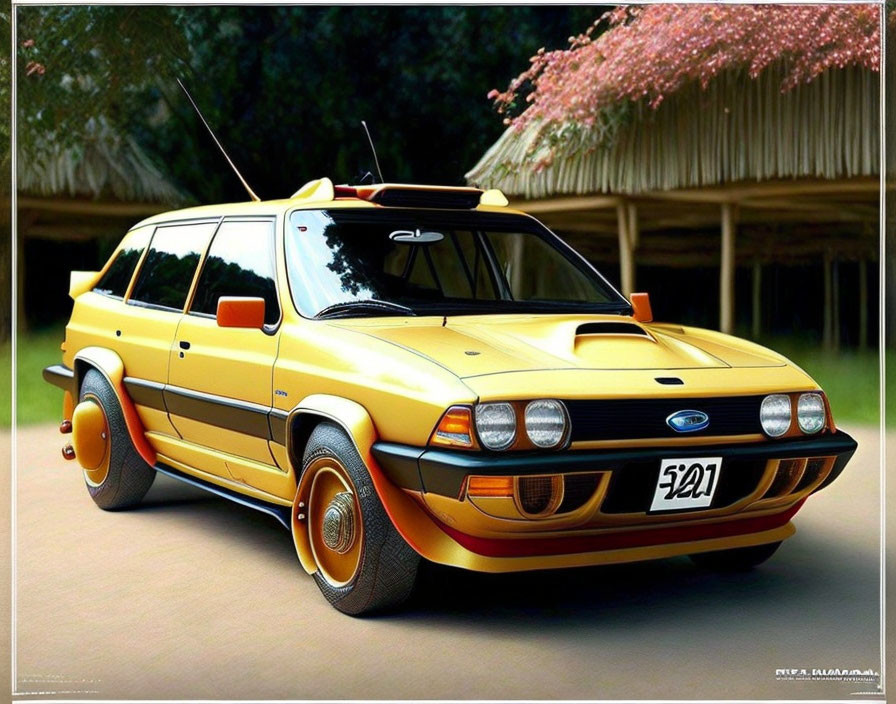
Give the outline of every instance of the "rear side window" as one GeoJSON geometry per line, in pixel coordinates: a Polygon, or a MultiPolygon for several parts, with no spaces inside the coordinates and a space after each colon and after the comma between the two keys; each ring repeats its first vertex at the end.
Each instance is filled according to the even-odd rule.
{"type": "Polygon", "coordinates": [[[216,222],[185,225],[163,226],[157,228],[151,242],[150,248],[139,272],[129,302],[181,310],[185,303],[200,256],[216,226],[216,222]]]}
{"type": "Polygon", "coordinates": [[[215,316],[220,296],[260,297],[265,300],[265,325],[275,325],[281,317],[275,282],[274,221],[224,221],[215,235],[202,269],[190,312],[215,316]]]}
{"type": "Polygon", "coordinates": [[[136,266],[149,240],[152,230],[151,228],[143,228],[129,235],[126,242],[116,253],[111,264],[96,285],[93,290],[106,295],[120,298],[124,297],[136,266]]]}

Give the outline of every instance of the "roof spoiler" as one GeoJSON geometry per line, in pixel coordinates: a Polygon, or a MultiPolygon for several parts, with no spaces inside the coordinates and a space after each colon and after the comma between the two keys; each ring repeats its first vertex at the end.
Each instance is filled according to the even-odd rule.
{"type": "Polygon", "coordinates": [[[499,207],[505,207],[510,203],[502,192],[496,189],[486,190],[468,187],[449,187],[403,184],[381,184],[366,186],[334,185],[329,178],[324,177],[307,183],[291,196],[291,199],[322,201],[330,201],[339,198],[351,198],[365,200],[382,206],[463,209],[473,209],[480,205],[499,207]]]}

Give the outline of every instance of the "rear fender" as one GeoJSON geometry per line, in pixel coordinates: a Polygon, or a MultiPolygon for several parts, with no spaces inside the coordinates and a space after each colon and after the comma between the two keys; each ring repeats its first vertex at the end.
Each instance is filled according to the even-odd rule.
{"type": "Polygon", "coordinates": [[[116,395],[122,411],[130,439],[138,453],[152,467],[156,462],[156,453],[146,440],[144,429],[134,406],[123,385],[124,373],[124,365],[118,354],[106,348],[96,347],[86,347],[78,352],[74,358],[75,389],[77,393],[80,389],[84,376],[89,369],[96,369],[104,376],[116,395]]]}
{"type": "Polygon", "coordinates": [[[314,573],[317,569],[305,530],[295,530],[295,515],[300,501],[306,505],[311,482],[302,473],[302,460],[305,444],[314,426],[325,420],[340,425],[352,441],[367,469],[376,492],[393,525],[411,547],[418,551],[414,541],[404,528],[411,521],[431,522],[418,505],[407,495],[388,480],[370,450],[377,439],[376,427],[366,409],[355,401],[331,395],[316,394],[307,397],[290,412],[287,423],[287,444],[291,466],[298,479],[296,502],[293,513],[293,534],[300,561],[304,569],[310,574],[314,573]]]}

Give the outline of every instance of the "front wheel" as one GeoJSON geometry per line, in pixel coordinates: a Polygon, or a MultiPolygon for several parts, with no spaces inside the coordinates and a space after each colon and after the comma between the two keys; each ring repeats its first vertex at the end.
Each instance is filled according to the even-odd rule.
{"type": "Polygon", "coordinates": [[[321,423],[311,434],[303,457],[303,479],[307,487],[307,509],[293,507],[293,531],[305,530],[317,568],[313,578],[328,601],[339,610],[352,616],[396,607],[412,593],[420,557],[403,539],[392,524],[377,496],[368,472],[352,441],[341,428],[330,423],[321,423]]]}
{"type": "Polygon", "coordinates": [[[690,554],[690,559],[699,567],[707,569],[722,571],[746,571],[768,560],[777,550],[781,546],[781,541],[762,545],[725,550],[690,554]]]}

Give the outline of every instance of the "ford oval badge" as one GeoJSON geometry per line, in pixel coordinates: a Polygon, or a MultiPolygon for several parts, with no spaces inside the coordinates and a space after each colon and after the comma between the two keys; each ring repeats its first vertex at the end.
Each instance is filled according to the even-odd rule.
{"type": "Polygon", "coordinates": [[[709,418],[707,414],[701,411],[695,410],[682,410],[672,414],[666,418],[666,422],[674,431],[682,433],[699,431],[708,427],[709,423],[709,418]]]}

